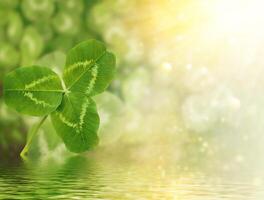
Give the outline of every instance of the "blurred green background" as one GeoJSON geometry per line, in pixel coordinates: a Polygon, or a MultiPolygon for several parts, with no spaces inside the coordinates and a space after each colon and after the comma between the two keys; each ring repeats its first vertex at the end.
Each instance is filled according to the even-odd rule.
{"type": "MultiPolygon", "coordinates": [[[[0,0],[0,7],[0,160],[19,160],[19,153],[25,144],[28,131],[38,119],[19,115],[4,104],[2,87],[5,74],[17,67],[29,66],[34,64],[52,67],[59,75],[64,65],[65,55],[68,50],[81,41],[93,38],[105,42],[108,48],[117,55],[117,73],[115,79],[106,93],[96,97],[101,120],[99,134],[101,143],[94,153],[102,156],[127,157],[137,161],[149,160],[154,162],[175,163],[194,168],[204,166],[212,168],[216,167],[223,171],[231,171],[239,168],[249,170],[262,168],[264,161],[261,156],[264,142],[263,129],[263,79],[261,75],[263,71],[262,46],[264,29],[258,26],[264,21],[259,5],[264,5],[258,0],[249,1],[205,0],[198,1],[192,0],[183,1],[177,0],[115,0],[0,0]]],[[[70,155],[55,133],[49,119],[39,132],[30,151],[30,158],[40,160],[61,158],[70,155]]]]}
{"type": "Polygon", "coordinates": [[[85,199],[85,195],[100,199],[200,199],[204,200],[243,199],[263,199],[264,178],[263,171],[264,133],[263,69],[264,20],[262,0],[242,1],[238,0],[91,0],[0,0],[0,166],[4,163],[20,163],[10,170],[6,167],[0,168],[0,198],[13,198],[12,194],[23,192],[25,200],[31,197],[46,199],[48,197],[85,199]],[[3,77],[10,71],[18,67],[34,65],[49,66],[60,75],[63,68],[67,51],[78,43],[91,38],[105,42],[108,49],[117,55],[117,74],[108,91],[95,97],[101,120],[99,133],[100,143],[96,149],[79,157],[67,151],[64,145],[56,134],[49,119],[45,123],[34,140],[29,153],[29,163],[21,165],[19,154],[26,142],[28,132],[39,119],[21,115],[6,107],[3,97],[3,77]],[[53,190],[49,185],[56,185],[53,190]]]}

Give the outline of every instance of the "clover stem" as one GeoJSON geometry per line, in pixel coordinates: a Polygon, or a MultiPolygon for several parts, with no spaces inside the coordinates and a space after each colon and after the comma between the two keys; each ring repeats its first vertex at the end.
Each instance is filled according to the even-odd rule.
{"type": "Polygon", "coordinates": [[[39,129],[46,119],[47,117],[47,115],[43,117],[38,124],[35,125],[30,131],[28,135],[29,137],[25,146],[21,152],[20,155],[22,158],[22,159],[26,160],[26,155],[32,143],[33,139],[37,133],[39,129]]]}

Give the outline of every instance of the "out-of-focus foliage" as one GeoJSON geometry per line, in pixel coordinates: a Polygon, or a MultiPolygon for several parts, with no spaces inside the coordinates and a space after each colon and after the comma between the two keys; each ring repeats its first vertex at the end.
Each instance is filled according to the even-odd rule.
{"type": "MultiPolygon", "coordinates": [[[[23,1],[11,0],[4,0],[0,2],[0,99],[1,101],[0,108],[15,118],[10,121],[9,118],[1,113],[0,137],[4,138],[0,146],[6,149],[4,152],[6,152],[10,149],[9,153],[17,156],[26,139],[12,141],[13,135],[19,135],[20,133],[21,138],[25,138],[25,133],[32,127],[32,123],[27,124],[28,118],[18,118],[14,112],[6,109],[2,98],[3,78],[8,72],[17,67],[21,67],[39,63],[41,63],[46,66],[56,67],[56,71],[60,72],[65,63],[65,54],[67,50],[80,41],[92,38],[98,38],[98,36],[91,32],[86,24],[85,17],[86,13],[94,5],[95,1],[71,0],[64,1],[56,0],[41,1],[37,0],[27,0],[23,1]],[[15,150],[11,148],[16,147],[18,148],[15,150]]],[[[1,155],[3,151],[0,150],[1,155]]],[[[51,135],[49,133],[44,134],[51,135]]]]}
{"type": "Polygon", "coordinates": [[[17,156],[21,151],[26,140],[26,132],[25,123],[21,117],[20,117],[15,113],[4,105],[4,103],[1,98],[0,103],[0,160],[16,159],[17,156]]]}
{"type": "Polygon", "coordinates": [[[99,144],[102,146],[107,146],[112,144],[116,145],[114,144],[119,140],[123,133],[123,131],[122,127],[116,125],[120,123],[120,122],[123,116],[125,110],[124,105],[124,104],[120,99],[120,98],[113,94],[109,92],[103,92],[105,93],[95,96],[95,101],[97,102],[97,106],[100,118],[99,137],[100,139],[99,144]]]}
{"type": "MultiPolygon", "coordinates": [[[[259,0],[246,1],[208,0],[199,1],[193,0],[173,0],[169,1],[161,0],[152,1],[148,0],[65,0],[39,1],[43,7],[36,10],[34,6],[27,9],[27,4],[38,1],[26,1],[1,0],[0,5],[0,47],[0,77],[12,69],[26,63],[43,63],[43,65],[55,67],[57,72],[61,72],[61,68],[65,61],[65,52],[77,43],[90,38],[95,38],[106,42],[108,47],[117,55],[117,74],[108,94],[97,96],[98,108],[102,122],[99,132],[102,146],[125,154],[129,151],[131,156],[141,161],[150,156],[163,160],[167,159],[189,163],[194,167],[211,157],[224,170],[228,170],[235,166],[258,162],[254,155],[261,155],[264,140],[263,133],[263,79],[263,61],[262,57],[263,29],[260,25],[263,21],[262,12],[259,0]],[[219,158],[225,158],[224,164],[219,162],[219,158]],[[30,34],[30,41],[24,38],[30,34]],[[253,152],[251,146],[255,147],[253,152]]],[[[26,123],[28,128],[33,124],[26,123]]]]}

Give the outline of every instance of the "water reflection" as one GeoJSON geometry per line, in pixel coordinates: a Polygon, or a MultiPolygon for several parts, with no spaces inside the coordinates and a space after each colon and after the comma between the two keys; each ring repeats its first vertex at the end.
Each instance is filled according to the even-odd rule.
{"type": "Polygon", "coordinates": [[[201,200],[214,200],[229,199],[236,200],[251,199],[262,200],[264,197],[264,186],[260,178],[252,180],[251,176],[236,177],[231,174],[224,174],[220,175],[214,172],[200,169],[199,171],[192,171],[172,165],[155,165],[124,160],[123,162],[116,162],[112,159],[98,159],[94,156],[89,158],[83,156],[69,157],[62,165],[52,161],[40,164],[36,162],[15,164],[16,165],[2,165],[0,169],[0,199],[154,199],[201,200]]]}

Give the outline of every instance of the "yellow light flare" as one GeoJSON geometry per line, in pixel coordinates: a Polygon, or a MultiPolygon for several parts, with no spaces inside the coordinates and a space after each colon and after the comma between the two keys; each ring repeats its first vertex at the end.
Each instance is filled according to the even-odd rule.
{"type": "Polygon", "coordinates": [[[264,30],[264,28],[262,25],[264,21],[264,14],[263,9],[264,5],[264,1],[260,0],[218,0],[208,9],[211,9],[212,21],[211,21],[214,25],[217,31],[228,33],[247,33],[258,30],[264,30]]]}
{"type": "Polygon", "coordinates": [[[171,63],[165,62],[162,64],[162,68],[166,71],[171,71],[172,69],[173,68],[171,63]]]}

